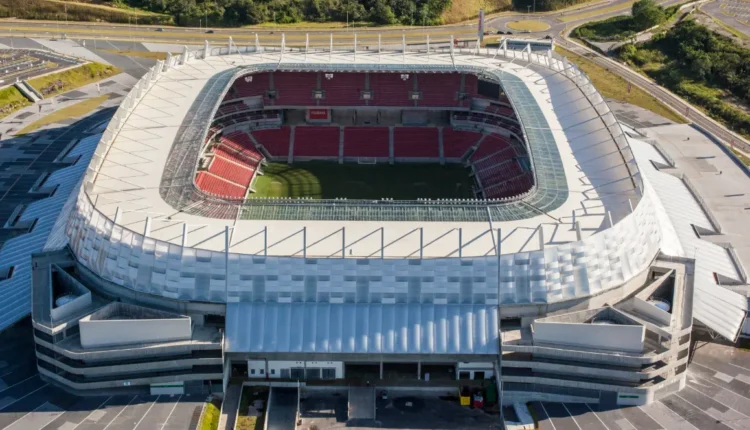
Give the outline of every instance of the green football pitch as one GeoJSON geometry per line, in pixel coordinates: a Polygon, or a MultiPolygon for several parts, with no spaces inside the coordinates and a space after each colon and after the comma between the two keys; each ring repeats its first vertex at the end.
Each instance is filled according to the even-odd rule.
{"type": "Polygon", "coordinates": [[[348,198],[353,199],[373,199],[390,198],[396,200],[415,200],[419,198],[473,198],[469,173],[463,166],[453,164],[443,166],[436,164],[377,164],[373,165],[359,164],[340,164],[332,162],[312,162],[297,163],[293,165],[279,163],[270,163],[263,168],[263,175],[259,176],[255,183],[255,193],[251,193],[250,197],[304,197],[318,199],[348,198]]]}

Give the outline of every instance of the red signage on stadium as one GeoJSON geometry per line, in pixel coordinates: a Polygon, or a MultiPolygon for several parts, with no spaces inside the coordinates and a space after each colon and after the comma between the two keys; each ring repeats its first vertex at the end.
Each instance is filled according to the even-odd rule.
{"type": "Polygon", "coordinates": [[[309,119],[314,120],[328,120],[329,118],[329,110],[327,109],[309,109],[309,119]]]}

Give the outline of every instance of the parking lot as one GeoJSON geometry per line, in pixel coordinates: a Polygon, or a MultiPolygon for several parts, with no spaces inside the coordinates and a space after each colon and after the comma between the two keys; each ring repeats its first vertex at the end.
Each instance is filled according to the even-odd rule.
{"type": "Polygon", "coordinates": [[[631,407],[608,410],[599,409],[597,405],[535,402],[532,406],[539,419],[539,429],[544,430],[660,430],[731,430],[750,429],[750,353],[730,346],[698,342],[693,360],[689,368],[686,388],[647,406],[631,407]]]}
{"type": "Polygon", "coordinates": [[[37,374],[30,323],[8,329],[0,335],[0,429],[20,430],[184,430],[196,428],[205,397],[201,395],[150,396],[146,393],[77,397],[43,381],[37,374]]]}

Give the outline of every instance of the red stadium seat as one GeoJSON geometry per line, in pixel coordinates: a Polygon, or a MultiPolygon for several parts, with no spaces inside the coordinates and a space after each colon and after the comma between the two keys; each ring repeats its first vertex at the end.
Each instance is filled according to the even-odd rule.
{"type": "Polygon", "coordinates": [[[349,157],[381,157],[385,158],[389,157],[389,131],[387,127],[346,127],[344,137],[344,156],[349,157]]]}
{"type": "Polygon", "coordinates": [[[294,149],[294,155],[306,157],[338,157],[339,153],[339,144],[340,128],[328,126],[295,126],[294,149]]]}
{"type": "Polygon", "coordinates": [[[221,197],[238,198],[242,198],[245,196],[246,188],[244,188],[231,182],[205,171],[201,171],[197,173],[196,180],[196,184],[201,190],[221,197]]]}
{"type": "Polygon", "coordinates": [[[396,127],[394,130],[394,157],[416,157],[423,158],[427,157],[434,158],[439,157],[439,152],[438,131],[436,127],[396,127]]]}
{"type": "Polygon", "coordinates": [[[283,126],[278,129],[268,129],[252,131],[252,135],[258,143],[262,145],[271,156],[276,157],[287,157],[289,154],[289,149],[291,132],[291,128],[288,126],[283,126]]]}
{"type": "Polygon", "coordinates": [[[472,147],[482,136],[479,132],[455,130],[447,127],[443,129],[443,142],[444,156],[450,158],[459,158],[463,156],[471,146],[472,147]]]}

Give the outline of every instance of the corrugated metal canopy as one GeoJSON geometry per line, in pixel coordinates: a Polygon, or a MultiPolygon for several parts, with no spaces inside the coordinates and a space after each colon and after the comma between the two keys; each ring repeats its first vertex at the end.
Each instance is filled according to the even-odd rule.
{"type": "Polygon", "coordinates": [[[476,305],[390,304],[269,303],[229,303],[227,307],[225,351],[230,352],[342,353],[391,354],[499,354],[498,306],[476,305]]]}

